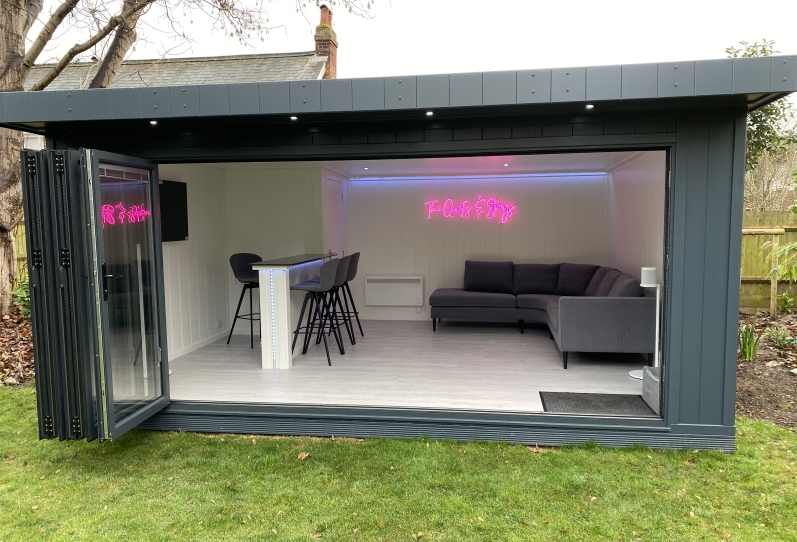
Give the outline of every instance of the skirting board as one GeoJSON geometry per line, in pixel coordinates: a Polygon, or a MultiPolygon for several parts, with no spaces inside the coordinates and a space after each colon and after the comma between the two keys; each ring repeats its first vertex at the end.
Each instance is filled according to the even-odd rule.
{"type": "Polygon", "coordinates": [[[173,360],[199,349],[221,339],[223,339],[227,337],[229,330],[223,330],[219,333],[207,338],[187,347],[182,348],[178,350],[169,351],[169,359],[173,360]]]}

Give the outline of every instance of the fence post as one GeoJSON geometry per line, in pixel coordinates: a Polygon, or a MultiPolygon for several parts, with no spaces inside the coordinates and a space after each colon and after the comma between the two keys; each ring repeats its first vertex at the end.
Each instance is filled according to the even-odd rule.
{"type": "MultiPolygon", "coordinates": [[[[773,273],[770,278],[770,318],[773,319],[777,316],[777,306],[778,284],[778,275],[773,273]]],[[[772,236],[772,251],[774,251],[777,247],[778,236],[774,233],[772,236]]],[[[777,258],[773,257],[771,261],[771,265],[773,269],[778,266],[777,258]]]]}

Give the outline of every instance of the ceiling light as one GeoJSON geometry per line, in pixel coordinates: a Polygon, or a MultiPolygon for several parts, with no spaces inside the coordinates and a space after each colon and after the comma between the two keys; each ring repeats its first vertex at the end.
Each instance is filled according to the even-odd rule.
{"type": "Polygon", "coordinates": [[[299,119],[295,116],[291,116],[290,119],[291,121],[295,121],[299,119]]]}
{"type": "Polygon", "coordinates": [[[426,116],[433,116],[433,111],[427,111],[426,114],[426,116]]]}
{"type": "Polygon", "coordinates": [[[366,170],[369,170],[369,167],[365,167],[362,169],[366,170]]]}
{"type": "Polygon", "coordinates": [[[150,123],[153,127],[154,126],[158,124],[158,121],[156,120],[152,120],[151,119],[150,123]]]}
{"type": "Polygon", "coordinates": [[[587,104],[586,107],[586,109],[593,109],[594,107],[594,105],[592,104],[587,104]]]}
{"type": "Polygon", "coordinates": [[[510,165],[507,163],[502,164],[505,166],[503,167],[507,167],[510,165]]]}

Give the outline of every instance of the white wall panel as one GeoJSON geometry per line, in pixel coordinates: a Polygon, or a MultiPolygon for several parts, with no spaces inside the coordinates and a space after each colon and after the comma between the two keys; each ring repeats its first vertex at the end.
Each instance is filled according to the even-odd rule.
{"type": "MultiPolygon", "coordinates": [[[[169,356],[173,359],[207,344],[223,336],[229,328],[229,317],[227,313],[226,253],[224,187],[224,171],[215,167],[200,165],[160,165],[159,174],[161,179],[185,182],[187,186],[189,238],[185,241],[163,243],[164,275],[164,288],[169,356]]],[[[162,209],[163,214],[168,213],[169,209],[162,209]]]]}
{"type": "Polygon", "coordinates": [[[364,275],[422,275],[425,281],[425,300],[436,287],[462,287],[465,260],[511,260],[518,263],[537,262],[567,262],[605,264],[609,262],[608,241],[608,176],[603,174],[589,175],[542,175],[494,178],[419,178],[396,180],[361,181],[354,179],[348,181],[348,252],[361,252],[358,275],[351,288],[359,310],[365,319],[429,319],[428,307],[418,310],[411,307],[366,307],[364,301],[364,275]],[[486,197],[494,196],[517,205],[515,212],[506,224],[480,219],[445,218],[439,213],[429,220],[423,203],[430,199],[474,200],[479,195],[486,197]]]}
{"type": "Polygon", "coordinates": [[[609,265],[639,279],[641,267],[656,267],[659,283],[662,283],[663,269],[665,224],[666,166],[666,153],[662,151],[644,152],[637,158],[615,169],[610,175],[609,202],[609,215],[610,219],[609,236],[610,241],[609,258],[609,265]]]}

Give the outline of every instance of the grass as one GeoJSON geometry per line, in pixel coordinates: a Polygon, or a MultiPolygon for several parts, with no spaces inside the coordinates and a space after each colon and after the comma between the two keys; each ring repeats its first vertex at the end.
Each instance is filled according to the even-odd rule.
{"type": "Polygon", "coordinates": [[[765,423],[738,418],[738,453],[655,451],[646,448],[616,449],[588,446],[540,450],[518,445],[417,440],[284,438],[134,431],[114,443],[38,441],[34,389],[27,387],[0,389],[0,540],[116,539],[145,540],[414,540],[797,540],[797,434],[765,423]],[[304,461],[296,459],[302,451],[311,454],[304,461]]]}

